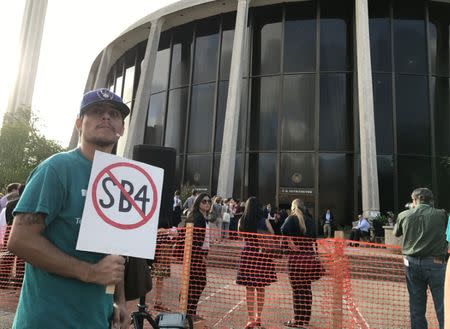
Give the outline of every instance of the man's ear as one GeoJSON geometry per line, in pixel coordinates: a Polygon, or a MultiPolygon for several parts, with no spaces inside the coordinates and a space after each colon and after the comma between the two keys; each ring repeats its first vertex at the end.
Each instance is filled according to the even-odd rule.
{"type": "Polygon", "coordinates": [[[124,132],[125,128],[123,124],[121,128],[117,130],[117,133],[121,136],[125,135],[124,134],[124,132]]]}
{"type": "Polygon", "coordinates": [[[75,124],[77,130],[79,134],[81,134],[81,130],[83,118],[82,116],[78,117],[77,118],[75,124]]]}

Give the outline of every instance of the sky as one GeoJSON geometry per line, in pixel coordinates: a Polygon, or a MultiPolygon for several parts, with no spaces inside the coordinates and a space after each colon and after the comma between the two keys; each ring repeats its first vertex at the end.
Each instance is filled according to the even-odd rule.
{"type": "MultiPolygon", "coordinates": [[[[64,147],[68,146],[86,82],[91,65],[99,53],[123,31],[138,20],[159,9],[177,1],[178,0],[132,0],[128,1],[118,0],[48,0],[48,3],[33,99],[32,108],[39,118],[39,129],[47,138],[55,140],[64,147]]],[[[25,0],[8,0],[0,2],[0,41],[2,45],[0,53],[0,58],[2,77],[0,81],[0,123],[7,108],[9,95],[13,87],[18,64],[19,40],[25,0]]]]}

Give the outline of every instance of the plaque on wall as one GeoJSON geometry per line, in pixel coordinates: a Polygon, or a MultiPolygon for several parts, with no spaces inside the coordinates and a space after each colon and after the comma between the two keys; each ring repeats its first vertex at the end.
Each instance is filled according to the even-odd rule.
{"type": "Polygon", "coordinates": [[[195,189],[200,193],[204,192],[207,193],[209,189],[208,187],[204,186],[199,186],[197,187],[196,185],[195,189]]]}
{"type": "Polygon", "coordinates": [[[306,188],[288,187],[280,187],[280,193],[285,194],[289,194],[308,195],[313,195],[314,193],[314,189],[312,188],[306,188]]]}

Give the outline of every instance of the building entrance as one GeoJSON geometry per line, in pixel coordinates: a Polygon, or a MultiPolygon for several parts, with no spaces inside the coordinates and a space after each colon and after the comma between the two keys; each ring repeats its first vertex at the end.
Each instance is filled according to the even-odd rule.
{"type": "Polygon", "coordinates": [[[315,212],[315,195],[313,194],[304,194],[284,193],[280,193],[280,194],[277,201],[278,201],[278,208],[281,209],[285,209],[289,211],[287,212],[290,212],[291,202],[295,199],[299,198],[299,199],[303,200],[305,206],[308,210],[314,219],[316,220],[315,212]]]}

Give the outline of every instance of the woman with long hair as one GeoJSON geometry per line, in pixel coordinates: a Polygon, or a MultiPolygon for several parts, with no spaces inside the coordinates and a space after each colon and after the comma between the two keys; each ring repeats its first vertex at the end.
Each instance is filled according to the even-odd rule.
{"type": "Polygon", "coordinates": [[[248,314],[248,320],[245,329],[261,327],[261,316],[265,299],[265,287],[277,281],[274,263],[270,255],[264,248],[264,238],[269,238],[255,233],[262,232],[274,234],[273,229],[269,221],[263,218],[262,209],[258,201],[255,197],[250,197],[246,202],[244,212],[239,222],[238,230],[243,233],[245,244],[241,254],[240,259],[236,283],[246,287],[246,299],[248,314]]]}
{"type": "Polygon", "coordinates": [[[282,234],[289,237],[287,240],[289,249],[288,268],[288,274],[293,293],[293,300],[294,318],[284,323],[285,326],[297,328],[301,328],[309,325],[311,315],[312,299],[311,281],[312,283],[313,260],[316,256],[314,246],[316,237],[314,220],[305,207],[302,200],[294,199],[291,205],[291,214],[285,221],[281,229],[282,234]],[[305,237],[305,239],[300,239],[300,237],[305,237]]]}
{"type": "Polygon", "coordinates": [[[192,250],[190,270],[190,277],[188,293],[188,307],[187,314],[191,316],[194,322],[202,319],[196,314],[197,310],[197,305],[201,295],[206,285],[206,268],[205,259],[208,253],[208,249],[204,246],[206,234],[207,223],[207,219],[211,206],[211,197],[206,193],[200,193],[195,200],[191,211],[188,216],[187,221],[194,224],[194,230],[192,250]]]}

